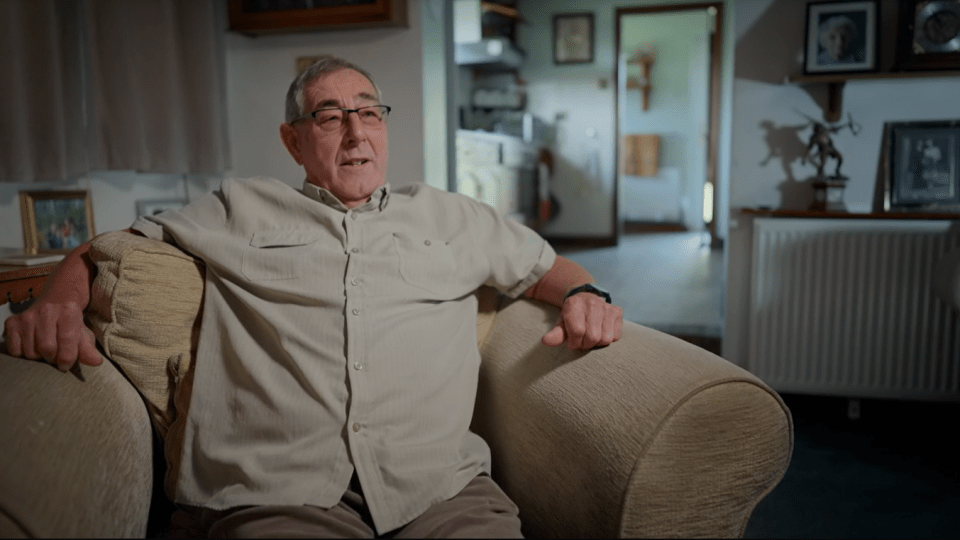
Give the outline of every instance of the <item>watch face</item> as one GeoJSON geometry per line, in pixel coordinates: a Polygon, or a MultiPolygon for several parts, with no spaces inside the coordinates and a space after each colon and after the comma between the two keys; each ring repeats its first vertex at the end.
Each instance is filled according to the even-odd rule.
{"type": "Polygon", "coordinates": [[[933,0],[926,4],[920,3],[917,10],[914,28],[914,53],[948,53],[960,51],[960,3],[956,0],[933,0]]]}

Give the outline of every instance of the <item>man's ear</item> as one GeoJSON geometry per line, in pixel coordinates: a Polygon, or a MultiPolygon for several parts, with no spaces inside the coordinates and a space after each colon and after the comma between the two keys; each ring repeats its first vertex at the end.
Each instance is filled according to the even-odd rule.
{"type": "Polygon", "coordinates": [[[295,128],[291,125],[287,123],[282,123],[280,126],[280,134],[282,142],[290,154],[298,165],[303,165],[301,156],[299,136],[295,128]]]}

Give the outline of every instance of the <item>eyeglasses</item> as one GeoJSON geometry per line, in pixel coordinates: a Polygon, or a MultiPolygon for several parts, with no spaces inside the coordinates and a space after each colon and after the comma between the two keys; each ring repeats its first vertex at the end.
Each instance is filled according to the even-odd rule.
{"type": "Polygon", "coordinates": [[[374,105],[351,109],[331,107],[318,109],[289,123],[292,124],[312,117],[320,128],[329,131],[335,131],[345,126],[350,113],[356,113],[362,125],[369,128],[379,128],[384,125],[392,107],[384,105],[374,105]]]}

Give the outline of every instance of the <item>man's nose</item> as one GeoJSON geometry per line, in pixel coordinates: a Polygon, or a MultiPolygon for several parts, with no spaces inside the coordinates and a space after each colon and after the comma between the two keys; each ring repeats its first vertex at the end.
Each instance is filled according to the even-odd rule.
{"type": "Polygon", "coordinates": [[[345,136],[353,140],[361,140],[365,135],[358,111],[350,111],[344,118],[344,127],[346,131],[345,136]]]}

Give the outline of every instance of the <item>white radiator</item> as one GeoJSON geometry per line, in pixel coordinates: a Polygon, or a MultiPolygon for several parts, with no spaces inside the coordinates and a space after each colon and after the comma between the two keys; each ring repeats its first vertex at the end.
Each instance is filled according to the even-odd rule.
{"type": "Polygon", "coordinates": [[[755,220],[749,338],[749,369],[778,391],[846,396],[960,401],[960,314],[937,297],[931,289],[932,269],[940,256],[960,243],[959,227],[948,221],[760,218],[755,220]]]}

